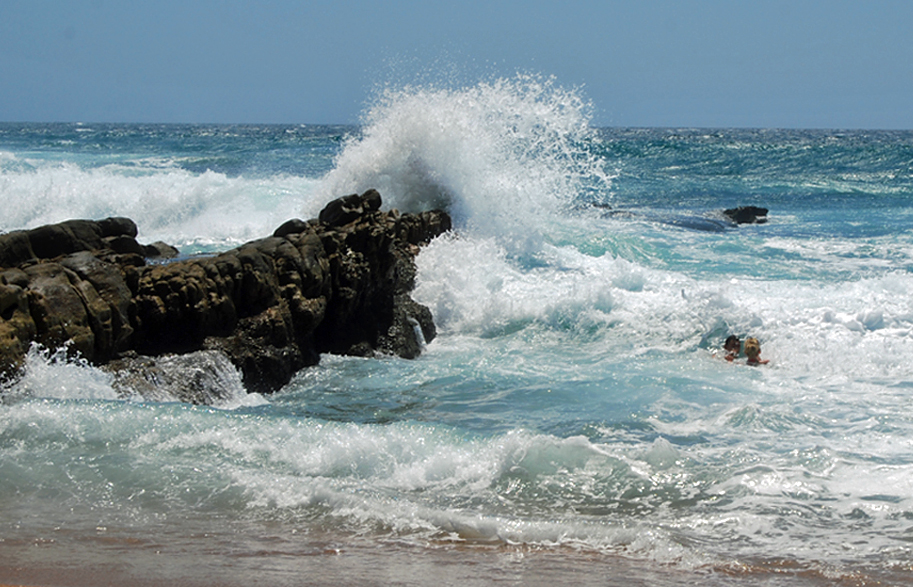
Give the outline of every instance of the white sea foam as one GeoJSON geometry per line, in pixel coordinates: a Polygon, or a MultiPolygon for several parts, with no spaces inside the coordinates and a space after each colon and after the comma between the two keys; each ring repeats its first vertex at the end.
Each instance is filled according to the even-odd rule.
{"type": "MultiPolygon", "coordinates": [[[[256,238],[267,236],[287,219],[299,216],[318,180],[310,178],[279,175],[264,179],[233,178],[213,171],[194,173],[175,167],[167,161],[156,163],[146,160],[141,167],[113,164],[86,169],[74,163],[31,160],[15,166],[3,165],[0,169],[0,198],[6,205],[0,224],[0,231],[24,229],[74,218],[98,219],[113,216],[128,216],[138,224],[140,242],[164,241],[191,252],[196,248],[223,249],[256,238]]],[[[315,217],[319,203],[310,203],[310,209],[315,217]]]]}
{"type": "Polygon", "coordinates": [[[584,333],[596,328],[604,334],[599,339],[615,352],[651,348],[688,352],[697,348],[713,350],[729,332],[761,338],[764,354],[785,376],[842,377],[858,380],[884,379],[899,382],[913,380],[913,364],[907,359],[913,351],[913,308],[906,293],[913,285],[908,271],[893,271],[877,277],[861,277],[831,284],[816,281],[725,278],[695,279],[679,271],[657,269],[607,253],[594,258],[571,247],[544,246],[531,267],[511,256],[495,240],[453,236],[432,242],[418,257],[419,277],[414,297],[430,307],[442,332],[491,335],[533,324],[584,333]]]}
{"type": "Polygon", "coordinates": [[[236,434],[220,430],[190,432],[163,445],[151,442],[158,448],[198,451],[218,446],[233,456],[232,479],[245,489],[249,509],[327,508],[356,533],[368,528],[384,528],[399,540],[423,542],[429,539],[475,543],[532,544],[578,548],[591,551],[629,549],[647,557],[663,556],[668,563],[683,556],[666,533],[653,531],[653,542],[637,544],[639,532],[616,520],[579,520],[561,493],[570,489],[578,507],[617,500],[627,483],[636,484],[640,478],[626,464],[579,436],[565,439],[517,431],[489,439],[481,438],[469,441],[440,428],[419,425],[363,426],[302,422],[296,425],[262,428],[252,437],[244,430],[236,434]],[[487,504],[495,512],[501,500],[525,500],[538,493],[541,505],[529,502],[531,517],[500,516],[463,507],[465,503],[487,504]],[[286,472],[277,476],[276,467],[286,472]],[[679,553],[670,557],[669,548],[679,553]]]}
{"type": "Polygon", "coordinates": [[[220,355],[203,353],[159,358],[158,364],[168,375],[165,382],[153,376],[140,387],[130,387],[130,377],[120,380],[113,375],[94,366],[78,356],[72,356],[66,347],[50,350],[34,342],[25,356],[21,371],[0,386],[0,395],[13,400],[23,398],[43,398],[65,400],[121,400],[178,401],[182,398],[189,398],[223,409],[232,409],[267,404],[266,400],[259,394],[247,394],[239,373],[227,359],[220,355]]]}
{"type": "Polygon", "coordinates": [[[592,138],[587,105],[577,91],[563,89],[551,80],[530,76],[520,76],[460,89],[410,87],[385,91],[367,114],[362,134],[347,143],[320,190],[324,200],[339,194],[377,188],[388,204],[408,213],[437,207],[449,210],[459,228],[505,240],[529,238],[566,207],[589,185],[605,190],[609,180],[602,163],[582,146],[592,138]]]}
{"type": "Polygon", "coordinates": [[[114,400],[120,397],[113,387],[112,376],[93,367],[83,360],[68,358],[66,348],[49,350],[33,342],[25,358],[21,376],[6,384],[0,392],[12,397],[30,397],[64,399],[87,399],[114,400]]]}

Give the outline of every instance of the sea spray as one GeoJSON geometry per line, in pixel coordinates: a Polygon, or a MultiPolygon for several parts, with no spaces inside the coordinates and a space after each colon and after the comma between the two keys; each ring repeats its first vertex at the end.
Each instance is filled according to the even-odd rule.
{"type": "Polygon", "coordinates": [[[146,366],[139,359],[136,365],[124,365],[121,371],[110,371],[93,365],[67,348],[49,349],[37,343],[31,343],[20,372],[0,383],[0,401],[13,402],[31,399],[49,399],[66,401],[101,400],[168,402],[185,402],[209,405],[221,409],[234,409],[244,406],[262,405],[268,403],[262,396],[245,390],[239,372],[224,355],[213,351],[202,351],[180,355],[166,355],[149,360],[146,366]]]}
{"type": "MultiPolygon", "coordinates": [[[[308,199],[318,182],[318,176],[304,174],[311,169],[305,156],[298,175],[290,165],[266,171],[256,166],[258,155],[252,153],[246,167],[240,167],[222,140],[259,140],[258,127],[241,127],[228,134],[228,127],[214,127],[209,134],[205,128],[157,126],[141,133],[129,125],[102,125],[93,131],[73,135],[66,125],[52,125],[44,139],[52,144],[48,151],[4,152],[0,158],[0,201],[5,202],[0,231],[24,229],[75,218],[98,219],[113,216],[129,217],[137,223],[141,242],[166,241],[188,254],[224,250],[253,239],[270,235],[283,221],[302,216],[315,217],[324,203],[308,199]],[[174,140],[172,132],[203,142],[196,148],[186,147],[194,158],[164,150],[162,145],[174,140]],[[53,142],[53,135],[69,137],[53,142]],[[67,145],[78,154],[74,156],[66,150],[67,145]]],[[[291,158],[301,154],[296,149],[299,142],[287,138],[283,128],[276,128],[277,139],[267,144],[281,156],[291,158]]],[[[18,135],[18,128],[6,129],[0,125],[0,138],[18,135]]]]}
{"type": "Polygon", "coordinates": [[[233,178],[212,171],[196,174],[170,166],[150,168],[116,165],[85,169],[70,163],[53,163],[41,162],[30,172],[4,171],[0,185],[0,198],[9,203],[0,229],[9,230],[34,227],[74,218],[97,219],[113,216],[124,216],[136,220],[140,232],[139,238],[145,242],[162,240],[187,251],[228,248],[252,239],[267,236],[286,219],[299,216],[300,194],[309,192],[315,183],[313,179],[286,177],[268,180],[233,178]]]}
{"type": "Polygon", "coordinates": [[[569,209],[584,189],[607,190],[610,179],[602,161],[586,148],[595,136],[589,124],[589,107],[578,91],[563,89],[553,80],[523,74],[511,79],[501,79],[465,88],[410,87],[384,90],[365,117],[362,132],[348,140],[319,191],[326,199],[333,194],[361,192],[370,188],[378,189],[388,205],[409,212],[441,207],[451,212],[458,230],[496,237],[505,242],[533,239],[557,215],[569,209]]]}
{"type": "Polygon", "coordinates": [[[71,356],[67,348],[49,349],[33,342],[27,353],[19,376],[7,380],[0,387],[0,399],[8,401],[29,397],[52,398],[63,400],[116,400],[122,396],[114,389],[112,376],[95,368],[81,358],[71,356]]]}

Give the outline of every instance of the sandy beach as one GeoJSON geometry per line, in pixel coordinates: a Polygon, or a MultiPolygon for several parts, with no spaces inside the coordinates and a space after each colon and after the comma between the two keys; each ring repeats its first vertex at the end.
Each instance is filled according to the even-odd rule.
{"type": "Polygon", "coordinates": [[[102,587],[128,585],[136,587],[246,587],[251,585],[294,586],[301,584],[339,587],[399,585],[405,587],[436,585],[460,587],[482,587],[492,585],[520,585],[532,587],[552,587],[557,584],[583,586],[668,587],[754,587],[906,585],[913,584],[907,573],[900,569],[892,573],[879,572],[878,576],[860,574],[833,576],[808,570],[788,561],[773,561],[736,567],[686,569],[650,561],[630,560],[619,556],[577,552],[567,549],[544,550],[496,546],[450,546],[424,549],[402,546],[379,546],[366,543],[342,547],[327,546],[308,552],[258,552],[202,555],[195,553],[167,557],[132,556],[128,550],[93,566],[54,564],[46,566],[21,566],[15,569],[0,567],[1,587],[102,587]]]}

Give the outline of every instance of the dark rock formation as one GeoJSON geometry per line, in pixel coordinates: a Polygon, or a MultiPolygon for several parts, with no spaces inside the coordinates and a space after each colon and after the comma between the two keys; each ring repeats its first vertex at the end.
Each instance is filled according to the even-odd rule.
{"type": "Polygon", "coordinates": [[[2,245],[0,245],[0,267],[16,267],[31,260],[52,258],[80,251],[88,251],[114,248],[111,243],[125,238],[135,241],[137,227],[132,220],[125,218],[109,218],[101,221],[81,220],[70,220],[58,224],[42,226],[28,231],[16,231],[2,235],[2,245]]]}
{"type": "Polygon", "coordinates": [[[148,259],[158,259],[162,260],[173,259],[179,256],[179,251],[174,247],[160,241],[158,241],[151,244],[142,246],[142,254],[148,259]]]}
{"type": "Polygon", "coordinates": [[[318,217],[319,221],[329,226],[341,226],[353,221],[363,214],[379,210],[381,203],[380,193],[372,189],[361,195],[356,194],[340,198],[329,203],[320,213],[318,217]]]}
{"type": "Polygon", "coordinates": [[[419,247],[450,228],[450,219],[444,212],[434,211],[411,215],[380,211],[380,194],[373,190],[333,201],[320,213],[321,220],[291,220],[280,227],[273,236],[251,242],[220,255],[147,265],[143,255],[175,256],[177,252],[161,244],[145,247],[136,243],[136,225],[128,219],[80,220],[0,235],[0,287],[0,372],[13,373],[33,341],[54,348],[64,345],[91,362],[104,365],[130,351],[146,356],[213,350],[222,351],[241,372],[248,391],[271,392],[284,385],[300,368],[317,363],[320,352],[363,355],[379,352],[411,358],[420,354],[419,334],[426,342],[434,338],[435,330],[430,311],[409,298],[415,279],[414,257],[419,247]]]}
{"type": "Polygon", "coordinates": [[[0,235],[0,374],[14,371],[33,340],[53,349],[65,344],[90,360],[100,362],[127,348],[125,343],[130,337],[131,329],[127,316],[130,298],[124,275],[145,262],[137,253],[118,253],[124,240],[132,241],[135,249],[137,228],[131,219],[111,218],[102,221],[72,220],[27,231],[17,231],[0,235]]]}
{"type": "Polygon", "coordinates": [[[647,212],[624,210],[615,210],[609,204],[596,203],[589,206],[604,209],[603,216],[617,218],[641,219],[686,229],[707,232],[724,232],[739,224],[761,224],[767,221],[768,209],[754,206],[743,206],[729,209],[708,211],[699,215],[678,213],[647,212]]]}
{"type": "Polygon", "coordinates": [[[737,224],[750,224],[755,223],[759,224],[767,222],[768,209],[754,206],[740,206],[740,207],[724,210],[723,214],[737,224]]]}

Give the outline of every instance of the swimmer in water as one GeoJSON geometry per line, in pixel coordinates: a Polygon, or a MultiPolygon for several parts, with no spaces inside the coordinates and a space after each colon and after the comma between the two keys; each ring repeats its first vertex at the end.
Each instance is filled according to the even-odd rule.
{"type": "Polygon", "coordinates": [[[723,347],[726,352],[724,359],[730,362],[734,361],[738,357],[741,346],[740,339],[735,335],[730,335],[726,340],[723,347]]]}
{"type": "Polygon", "coordinates": [[[747,365],[758,365],[767,364],[770,360],[761,360],[760,357],[761,348],[758,339],[750,336],[745,342],[744,351],[747,357],[747,365]]]}

